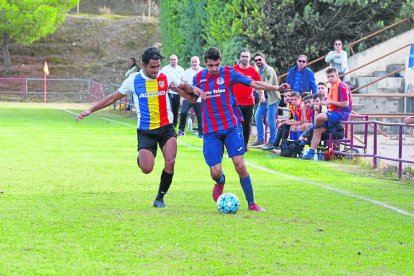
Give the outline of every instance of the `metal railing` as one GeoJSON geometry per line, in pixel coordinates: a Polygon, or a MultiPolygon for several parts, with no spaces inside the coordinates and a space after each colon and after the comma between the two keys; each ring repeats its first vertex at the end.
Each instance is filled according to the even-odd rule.
{"type": "MultiPolygon", "coordinates": [[[[119,111],[123,111],[125,112],[129,111],[131,115],[132,114],[134,110],[133,110],[135,106],[134,104],[133,93],[129,93],[123,98],[119,100],[113,104],[113,110],[118,109],[119,111]]],[[[110,83],[109,85],[109,89],[110,93],[116,92],[120,87],[122,85],[114,83],[110,83]]]]}
{"type": "MultiPolygon", "coordinates": [[[[103,96],[103,88],[101,83],[88,79],[54,79],[46,79],[47,89],[47,100],[50,101],[75,102],[88,102],[100,100],[103,96]]],[[[45,96],[44,90],[45,78],[0,78],[0,99],[4,100],[35,101],[43,101],[45,96]]]]}
{"type": "Polygon", "coordinates": [[[391,28],[406,22],[410,20],[410,18],[408,17],[397,22],[383,28],[368,35],[362,38],[348,44],[348,46],[350,49],[352,54],[355,54],[353,49],[352,46],[361,42],[377,35],[391,28]]]}
{"type": "Polygon", "coordinates": [[[335,140],[332,139],[332,135],[330,135],[328,142],[328,147],[332,148],[334,144],[340,144],[348,147],[350,151],[333,150],[333,154],[345,156],[349,156],[350,158],[357,157],[365,157],[372,158],[372,164],[373,168],[378,168],[378,161],[381,159],[390,161],[394,161],[398,163],[398,168],[397,173],[399,178],[402,178],[403,168],[403,164],[414,164],[414,160],[403,158],[403,134],[405,128],[414,128],[414,124],[410,125],[402,123],[391,123],[381,122],[373,120],[373,121],[368,120],[368,116],[357,116],[351,115],[352,118],[364,118],[364,121],[348,121],[342,122],[346,127],[345,137],[343,139],[335,140]],[[389,126],[398,127],[398,132],[397,136],[398,144],[396,146],[396,157],[392,157],[379,154],[378,150],[379,146],[378,137],[378,130],[379,126],[389,126]],[[361,144],[355,144],[355,125],[364,125],[364,138],[361,144]],[[371,147],[368,146],[368,126],[372,126],[374,130],[373,133],[373,143],[371,147]],[[360,153],[354,151],[354,148],[362,148],[364,152],[360,153]],[[371,150],[368,153],[368,148],[371,150]]]}

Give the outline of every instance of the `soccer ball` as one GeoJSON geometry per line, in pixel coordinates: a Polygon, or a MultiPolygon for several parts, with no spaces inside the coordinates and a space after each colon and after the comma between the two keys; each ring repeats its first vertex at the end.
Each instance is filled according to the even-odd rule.
{"type": "Polygon", "coordinates": [[[231,193],[225,193],[221,195],[220,195],[218,199],[217,200],[217,207],[219,212],[221,213],[232,214],[236,213],[240,206],[238,197],[235,195],[231,193]]]}

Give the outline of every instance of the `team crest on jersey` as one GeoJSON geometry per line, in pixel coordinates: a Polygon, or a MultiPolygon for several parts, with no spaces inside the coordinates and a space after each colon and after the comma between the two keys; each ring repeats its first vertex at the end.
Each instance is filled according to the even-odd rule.
{"type": "Polygon", "coordinates": [[[221,77],[219,77],[216,82],[219,86],[220,85],[224,84],[224,79],[221,77]]]}
{"type": "Polygon", "coordinates": [[[165,82],[166,81],[159,81],[158,83],[161,88],[164,88],[165,82]]]}

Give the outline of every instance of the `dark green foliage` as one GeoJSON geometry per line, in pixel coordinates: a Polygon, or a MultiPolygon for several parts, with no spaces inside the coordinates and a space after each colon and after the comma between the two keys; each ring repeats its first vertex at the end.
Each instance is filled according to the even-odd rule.
{"type": "Polygon", "coordinates": [[[63,23],[65,18],[65,14],[77,4],[80,0],[26,0],[12,1],[0,0],[0,32],[3,42],[2,46],[5,69],[6,74],[11,71],[11,65],[8,50],[8,46],[9,40],[13,40],[22,45],[28,45],[54,32],[59,24],[63,23]]]}
{"type": "MultiPolygon", "coordinates": [[[[407,16],[412,16],[414,9],[414,0],[399,0],[371,1],[349,0],[295,1],[291,0],[208,0],[193,1],[185,0],[161,0],[161,32],[165,54],[175,53],[181,58],[188,59],[192,54],[200,55],[201,49],[215,46],[222,50],[224,64],[234,64],[237,58],[237,54],[240,49],[246,47],[253,52],[262,51],[268,56],[268,63],[276,67],[277,72],[284,72],[293,65],[297,54],[304,53],[309,55],[311,60],[323,55],[333,48],[333,41],[339,37],[346,44],[364,36],[407,16]]],[[[363,49],[413,26],[411,22],[386,32],[358,46],[356,50],[363,49]]],[[[317,63],[314,68],[318,67],[317,63]]]]}

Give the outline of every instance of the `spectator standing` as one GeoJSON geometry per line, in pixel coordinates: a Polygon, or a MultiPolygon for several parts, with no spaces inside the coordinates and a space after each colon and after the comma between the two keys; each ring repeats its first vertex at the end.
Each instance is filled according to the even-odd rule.
{"type": "MultiPolygon", "coordinates": [[[[289,89],[284,91],[284,95],[283,100],[286,106],[286,107],[289,111],[288,117],[284,119],[279,120],[278,118],[277,123],[277,133],[276,137],[275,142],[273,145],[274,148],[279,148],[281,140],[285,140],[288,138],[290,130],[290,126],[289,122],[290,122],[294,119],[293,114],[293,107],[291,104],[291,96],[292,92],[291,89],[289,89]]],[[[269,148],[270,151],[273,148],[269,148]]]]}
{"type": "MultiPolygon", "coordinates": [[[[198,126],[198,137],[201,138],[203,137],[202,119],[201,110],[201,98],[198,98],[195,104],[185,99],[184,100],[181,109],[178,136],[182,136],[186,134],[184,132],[188,114],[189,110],[193,107],[197,118],[198,126]]],[[[191,85],[193,83],[193,79],[196,74],[203,69],[200,65],[199,57],[193,56],[191,59],[191,67],[185,70],[183,81],[191,85]]]]}
{"type": "Polygon", "coordinates": [[[158,208],[166,208],[163,197],[168,191],[173,179],[174,170],[177,147],[176,134],[172,125],[172,115],[167,92],[168,88],[178,86],[181,90],[180,92],[183,97],[190,99],[193,97],[189,94],[199,91],[203,95],[202,91],[182,82],[176,78],[160,73],[160,65],[163,57],[157,48],[151,47],[144,50],[141,58],[142,62],[142,70],[137,73],[133,73],[125,80],[117,91],[111,94],[106,96],[100,101],[78,115],[76,119],[78,121],[88,116],[94,112],[104,108],[123,98],[126,94],[133,92],[134,100],[137,112],[137,129],[138,151],[137,162],[138,166],[144,174],[149,174],[153,169],[157,152],[157,144],[160,148],[164,158],[164,167],[162,173],[157,196],[152,206],[158,208]]]}
{"type": "MultiPolygon", "coordinates": [[[[280,92],[278,91],[266,90],[263,92],[259,91],[259,104],[255,115],[255,119],[257,131],[257,141],[250,146],[253,147],[258,147],[262,146],[265,148],[273,147],[276,137],[276,130],[277,132],[276,124],[277,108],[281,99],[280,92]],[[270,134],[268,142],[265,146],[264,119],[266,114],[266,120],[269,128],[270,134]]],[[[261,53],[257,53],[254,58],[255,61],[259,69],[259,73],[262,81],[273,86],[278,86],[278,82],[276,73],[274,69],[267,64],[265,59],[265,55],[261,53]]]]}
{"type": "Polygon", "coordinates": [[[243,155],[246,150],[242,133],[241,124],[242,118],[233,93],[233,87],[235,83],[240,83],[258,90],[281,90],[289,88],[288,84],[283,84],[280,86],[273,86],[261,81],[254,81],[237,72],[233,68],[226,66],[221,66],[221,53],[217,48],[211,47],[204,54],[204,63],[207,69],[204,69],[195,76],[193,85],[204,91],[207,98],[202,100],[202,110],[204,135],[203,142],[203,152],[205,160],[210,168],[210,172],[212,179],[216,182],[213,188],[213,199],[215,202],[222,193],[224,188],[225,178],[222,168],[222,160],[224,152],[224,147],[226,147],[228,153],[233,162],[235,169],[239,176],[241,185],[248,203],[248,210],[262,212],[266,210],[257,205],[254,200],[252,182],[249,174],[246,168],[243,155]]]}
{"type": "Polygon", "coordinates": [[[130,74],[135,72],[139,72],[140,69],[139,68],[136,63],[136,59],[132,57],[129,60],[129,66],[130,66],[128,71],[125,74],[126,79],[130,74]]]}
{"type": "Polygon", "coordinates": [[[289,69],[286,81],[294,92],[297,92],[304,96],[303,93],[312,92],[312,94],[317,93],[317,87],[315,81],[314,72],[310,68],[306,67],[308,59],[307,55],[302,54],[298,56],[296,61],[297,65],[292,67],[289,69]]]}
{"type": "MultiPolygon", "coordinates": [[[[335,68],[340,76],[348,72],[349,71],[347,63],[347,52],[343,50],[343,45],[341,40],[337,39],[334,43],[334,51],[330,51],[327,55],[325,59],[325,62],[329,63],[331,67],[335,68]]],[[[341,76],[341,80],[347,83],[350,83],[350,79],[349,75],[346,75],[342,77],[341,76]]]]}
{"type": "MultiPolygon", "coordinates": [[[[247,148],[248,143],[251,130],[251,124],[255,102],[255,100],[252,87],[246,86],[242,84],[236,83],[233,89],[236,100],[240,108],[243,118],[242,129],[243,127],[243,134],[245,146],[247,148]]],[[[247,49],[243,49],[240,53],[239,59],[239,63],[232,68],[236,71],[239,72],[250,79],[257,81],[261,81],[260,75],[254,67],[250,65],[250,51],[247,49]]]]}
{"type": "MultiPolygon", "coordinates": [[[[177,79],[182,80],[182,79],[184,75],[184,69],[180,66],[178,64],[178,60],[177,56],[174,54],[170,56],[169,60],[169,64],[163,67],[161,71],[165,74],[169,76],[171,76],[177,79]]],[[[173,116],[173,127],[176,128],[178,120],[178,114],[180,106],[180,95],[170,89],[168,92],[168,96],[170,97],[171,108],[173,116]]]]}
{"type": "Polygon", "coordinates": [[[324,132],[333,132],[336,126],[342,121],[348,121],[352,108],[352,100],[349,86],[344,82],[340,80],[338,72],[335,68],[328,68],[326,71],[328,81],[331,85],[330,94],[329,92],[328,100],[320,102],[323,105],[328,105],[329,112],[325,113],[319,113],[316,118],[315,123],[315,128],[313,131],[313,136],[311,142],[310,150],[302,158],[310,160],[314,158],[315,151],[321,140],[321,137],[324,132]]]}

